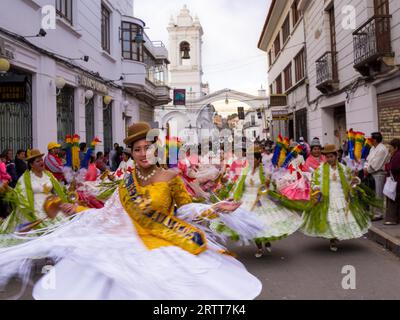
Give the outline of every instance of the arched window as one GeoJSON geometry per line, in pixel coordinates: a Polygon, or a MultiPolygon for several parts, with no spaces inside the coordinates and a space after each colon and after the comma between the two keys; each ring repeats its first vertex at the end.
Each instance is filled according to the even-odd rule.
{"type": "Polygon", "coordinates": [[[184,41],[180,43],[180,60],[181,64],[184,64],[184,61],[188,61],[191,59],[190,54],[190,45],[188,42],[184,41]]]}

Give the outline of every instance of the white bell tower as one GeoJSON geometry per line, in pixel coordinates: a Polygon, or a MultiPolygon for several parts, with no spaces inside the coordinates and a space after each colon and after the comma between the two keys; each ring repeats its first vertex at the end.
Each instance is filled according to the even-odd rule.
{"type": "Polygon", "coordinates": [[[174,89],[186,89],[186,100],[191,100],[199,98],[203,96],[202,83],[202,43],[203,29],[197,16],[193,19],[185,4],[177,17],[176,22],[172,16],[168,27],[169,37],[169,47],[170,73],[170,87],[174,89]]]}

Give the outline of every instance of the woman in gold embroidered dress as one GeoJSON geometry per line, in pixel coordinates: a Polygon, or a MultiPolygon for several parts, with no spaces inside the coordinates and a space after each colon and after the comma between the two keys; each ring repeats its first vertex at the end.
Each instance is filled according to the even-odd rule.
{"type": "MultiPolygon", "coordinates": [[[[126,176],[118,189],[102,209],[85,211],[52,233],[19,246],[0,251],[0,284],[21,270],[26,270],[32,258],[39,254],[45,254],[58,260],[53,270],[44,276],[34,287],[33,295],[35,299],[216,299],[253,299],[261,292],[261,282],[246,271],[245,267],[231,256],[221,253],[217,243],[208,239],[208,235],[200,228],[181,219],[180,216],[197,220],[232,215],[221,213],[235,211],[239,204],[223,202],[213,207],[200,204],[193,204],[180,178],[173,172],[159,168],[147,160],[152,144],[145,139],[151,128],[145,123],[138,123],[131,127],[125,143],[132,146],[132,154],[136,164],[135,170],[126,176]],[[178,216],[173,215],[175,204],[178,208],[178,216]]],[[[63,210],[74,209],[69,205],[65,205],[63,210]]]]}

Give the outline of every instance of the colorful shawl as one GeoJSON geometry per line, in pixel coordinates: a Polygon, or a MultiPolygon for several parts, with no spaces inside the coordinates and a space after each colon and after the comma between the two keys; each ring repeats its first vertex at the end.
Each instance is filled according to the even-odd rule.
{"type": "Polygon", "coordinates": [[[207,241],[205,236],[201,230],[179,219],[174,216],[153,210],[150,206],[151,200],[145,196],[138,193],[133,176],[131,173],[119,187],[120,199],[125,210],[131,218],[138,230],[139,237],[140,235],[144,243],[149,249],[155,249],[160,247],[169,245],[177,246],[190,253],[197,255],[203,252],[207,249],[207,241]]]}
{"type": "MultiPolygon", "coordinates": [[[[362,185],[358,186],[350,186],[349,183],[352,177],[350,169],[339,163],[337,165],[342,188],[348,205],[349,212],[354,216],[357,223],[361,229],[366,228],[371,218],[370,206],[373,207],[381,207],[381,203],[366,186],[362,185]]],[[[320,169],[315,171],[312,184],[320,188],[320,194],[318,194],[318,198],[311,201],[312,205],[304,212],[304,218],[303,227],[311,233],[325,233],[329,227],[327,218],[329,209],[330,177],[330,165],[326,162],[320,169]]]]}

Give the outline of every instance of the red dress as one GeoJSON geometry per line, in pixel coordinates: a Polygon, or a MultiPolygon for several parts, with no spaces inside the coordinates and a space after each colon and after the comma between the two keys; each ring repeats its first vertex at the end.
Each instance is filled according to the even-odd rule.
{"type": "Polygon", "coordinates": [[[92,163],[90,164],[89,164],[87,172],[85,178],[86,181],[96,181],[97,177],[97,169],[96,164],[92,163]]]}

